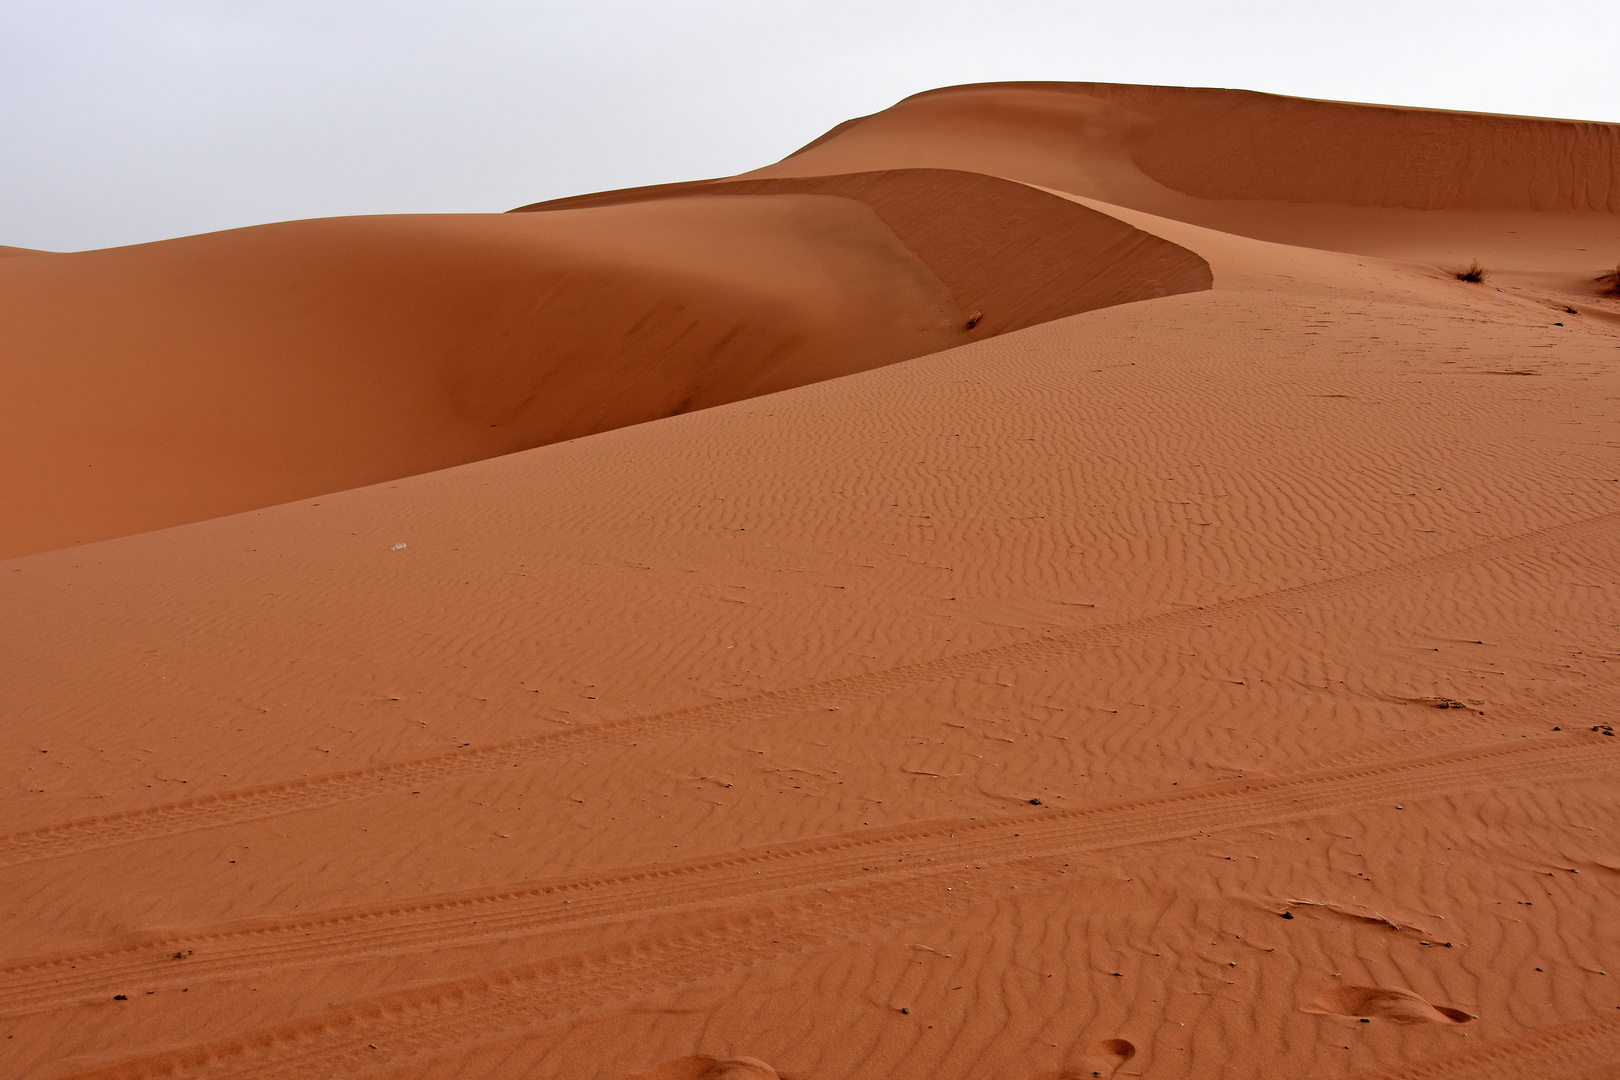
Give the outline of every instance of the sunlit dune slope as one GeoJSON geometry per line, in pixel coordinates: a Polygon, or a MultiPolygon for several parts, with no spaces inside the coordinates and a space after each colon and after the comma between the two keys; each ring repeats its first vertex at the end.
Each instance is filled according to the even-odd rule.
{"type": "Polygon", "coordinates": [[[1103,305],[1209,287],[1209,268],[1199,256],[1100,213],[1016,183],[958,173],[929,172],[740,186],[735,193],[535,214],[350,218],[286,223],[120,249],[0,261],[0,555],[13,555],[151,529],[445,467],[848,374],[1103,305]]]}
{"type": "Polygon", "coordinates": [[[33,249],[15,247],[0,245],[0,258],[13,257],[40,254],[46,253],[33,249]]]}
{"type": "Polygon", "coordinates": [[[1567,238],[1572,248],[1592,239],[1595,268],[1620,242],[1620,125],[1322,101],[1233,90],[1078,83],[1004,83],[952,87],[919,94],[875,115],[846,122],[783,161],[747,175],[773,177],[904,167],[956,168],[1010,177],[1165,216],[1273,241],[1403,257],[1448,257],[1455,251],[1546,259],[1545,239],[1567,238]]]}

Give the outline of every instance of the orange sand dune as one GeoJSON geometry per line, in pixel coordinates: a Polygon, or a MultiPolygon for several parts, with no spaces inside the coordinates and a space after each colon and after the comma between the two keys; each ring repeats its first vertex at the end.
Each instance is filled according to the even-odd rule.
{"type": "MultiPolygon", "coordinates": [[[[594,197],[588,206],[491,219],[596,253],[612,221],[646,225],[602,258],[619,273],[656,225],[739,222],[729,254],[694,244],[692,264],[731,283],[762,265],[751,224],[790,205],[862,221],[850,266],[897,290],[925,264],[937,285],[913,292],[956,320],[973,288],[1001,288],[972,251],[1054,282],[1049,247],[1128,226],[1125,266],[1187,273],[1186,286],[803,385],[361,488],[1,563],[0,731],[0,1042],[8,1075],[33,1079],[366,1077],[423,1080],[1085,1080],[1089,1077],[1596,1080],[1620,1072],[1620,608],[1620,300],[1548,228],[1515,239],[1523,264],[1471,285],[1432,263],[1270,242],[1080,193],[996,196],[1012,228],[1025,207],[1075,206],[1015,243],[925,208],[981,183],[970,176],[837,174],[594,197]],[[873,235],[898,244],[889,279],[873,270],[873,235]]],[[[397,219],[296,227],[400,238],[397,219]]],[[[894,306],[838,307],[884,333],[894,306]]],[[[465,237],[464,219],[426,219],[416,229],[465,237]]],[[[984,314],[1017,326],[1012,288],[984,314]]],[[[1511,215],[1562,211],[1481,210],[1507,236],[1511,215]]],[[[1024,312],[1062,310],[1038,288],[1024,312]]]]}
{"type": "Polygon", "coordinates": [[[0,554],[17,554],[156,528],[449,466],[860,371],[1087,309],[1209,286],[1209,268],[1195,255],[1102,214],[1021,185],[970,174],[933,172],[745,186],[735,195],[543,214],[333,219],[268,226],[135,247],[0,263],[0,409],[0,554]]]}
{"type": "Polygon", "coordinates": [[[847,122],[783,161],[748,175],[776,177],[901,167],[955,168],[1009,177],[1252,237],[1399,258],[1488,258],[1542,263],[1586,246],[1596,269],[1620,247],[1620,125],[1329,102],[1229,90],[1082,84],[1010,83],[954,87],[919,94],[875,115],[847,122]]]}
{"type": "Polygon", "coordinates": [[[952,87],[916,95],[879,114],[842,124],[787,159],[797,168],[871,155],[930,157],[951,142],[986,170],[1046,168],[1052,186],[1119,184],[1114,195],[1142,186],[1142,177],[1175,192],[1203,200],[1255,200],[1437,210],[1449,209],[1620,212],[1620,125],[1331,102],[1229,90],[1089,84],[1007,83],[952,87]],[[1104,171],[1106,159],[1124,175],[1110,179],[1104,171]],[[1095,160],[1072,161],[1077,148],[1095,160]]]}

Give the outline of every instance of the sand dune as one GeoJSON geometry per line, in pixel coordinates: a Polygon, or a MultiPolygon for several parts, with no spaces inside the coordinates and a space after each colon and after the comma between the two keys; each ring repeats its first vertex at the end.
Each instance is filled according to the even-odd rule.
{"type": "Polygon", "coordinates": [[[777,177],[900,167],[954,168],[1005,176],[1260,239],[1397,258],[1528,260],[1538,269],[1588,246],[1596,269],[1620,244],[1620,125],[1316,101],[1230,90],[1079,84],[1009,83],[946,88],[914,96],[879,114],[845,123],[783,161],[748,175],[777,177]]]}
{"type": "MultiPolygon", "coordinates": [[[[343,260],[310,291],[362,345],[445,283],[420,267],[453,247],[470,311],[535,265],[606,265],[614,286],[576,332],[622,333],[621,281],[673,290],[684,257],[724,313],[812,298],[850,322],[796,316],[828,342],[944,335],[940,350],[837,375],[806,345],[793,371],[832,374],[765,394],[777,369],[738,347],[734,400],[415,476],[0,563],[3,819],[0,841],[0,1042],[17,1077],[371,1077],[611,1080],[1059,1080],[1143,1076],[1596,1080],[1620,1068],[1620,878],[1620,650],[1614,596],[1620,588],[1620,302],[1549,228],[1515,240],[1524,264],[1472,285],[1430,262],[1276,243],[1026,176],[1051,192],[942,165],[862,163],[825,173],[608,193],[493,218],[358,219],[222,234],[215,276],[250,242],[367,256],[398,271],[337,294],[343,260]],[[961,315],[983,295],[985,337],[969,340],[961,315]],[[783,249],[789,219],[810,238],[783,249]]],[[[488,387],[510,387],[479,309],[441,332],[488,387]]],[[[580,411],[605,408],[599,386],[652,391],[569,368],[580,411]]],[[[309,324],[234,310],[247,343],[309,324]]],[[[318,397],[290,359],[261,392],[318,397]]]]}
{"type": "Polygon", "coordinates": [[[891,156],[919,165],[951,146],[984,172],[1044,170],[1050,187],[1118,185],[1092,192],[1100,197],[1142,190],[1145,180],[1201,200],[1257,200],[1422,210],[1577,211],[1620,213],[1620,127],[1611,124],[1341,103],[1228,90],[1088,84],[1005,83],[945,88],[911,97],[885,112],[841,125],[762,174],[817,167],[820,172],[844,171],[866,158],[891,156]]]}
{"type": "Polygon", "coordinates": [[[967,173],[906,173],[741,185],[720,198],[662,200],[537,215],[365,218],[288,223],[122,249],[0,263],[0,333],[5,337],[0,427],[0,554],[18,554],[181,523],[458,464],[860,371],[1085,310],[1209,286],[1209,270],[1199,257],[1102,214],[1025,186],[967,173]]]}

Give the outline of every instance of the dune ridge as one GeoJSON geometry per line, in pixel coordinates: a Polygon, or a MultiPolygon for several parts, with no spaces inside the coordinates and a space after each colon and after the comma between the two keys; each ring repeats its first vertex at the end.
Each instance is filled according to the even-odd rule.
{"type": "Polygon", "coordinates": [[[818,194],[852,199],[872,208],[897,237],[949,286],[961,316],[981,315],[976,339],[1107,306],[1209,288],[1212,280],[1207,262],[1190,251],[1096,211],[1084,215],[1054,213],[1053,195],[982,174],[930,169],[906,169],[857,174],[671,185],[589,195],[526,206],[512,212],[534,212],[719,195],[818,194]]]}

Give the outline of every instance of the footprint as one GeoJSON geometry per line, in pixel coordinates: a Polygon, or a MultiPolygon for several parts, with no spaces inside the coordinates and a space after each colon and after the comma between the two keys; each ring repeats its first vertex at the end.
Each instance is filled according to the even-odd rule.
{"type": "Polygon", "coordinates": [[[765,1062],[751,1057],[731,1058],[715,1058],[704,1054],[667,1061],[647,1071],[625,1078],[625,1080],[786,1080],[771,1066],[765,1062]]]}
{"type": "Polygon", "coordinates": [[[1092,1044],[1086,1051],[1085,1055],[1059,1071],[1041,1073],[1031,1080],[1091,1080],[1112,1077],[1117,1070],[1136,1054],[1136,1046],[1125,1039],[1111,1038],[1092,1044]]]}
{"type": "Polygon", "coordinates": [[[1474,1016],[1461,1010],[1431,1004],[1421,997],[1407,990],[1356,986],[1344,986],[1329,990],[1316,999],[1305,1011],[1318,1014],[1334,1015],[1371,1020],[1377,1019],[1407,1024],[1431,1023],[1458,1024],[1470,1023],[1474,1016]]]}

